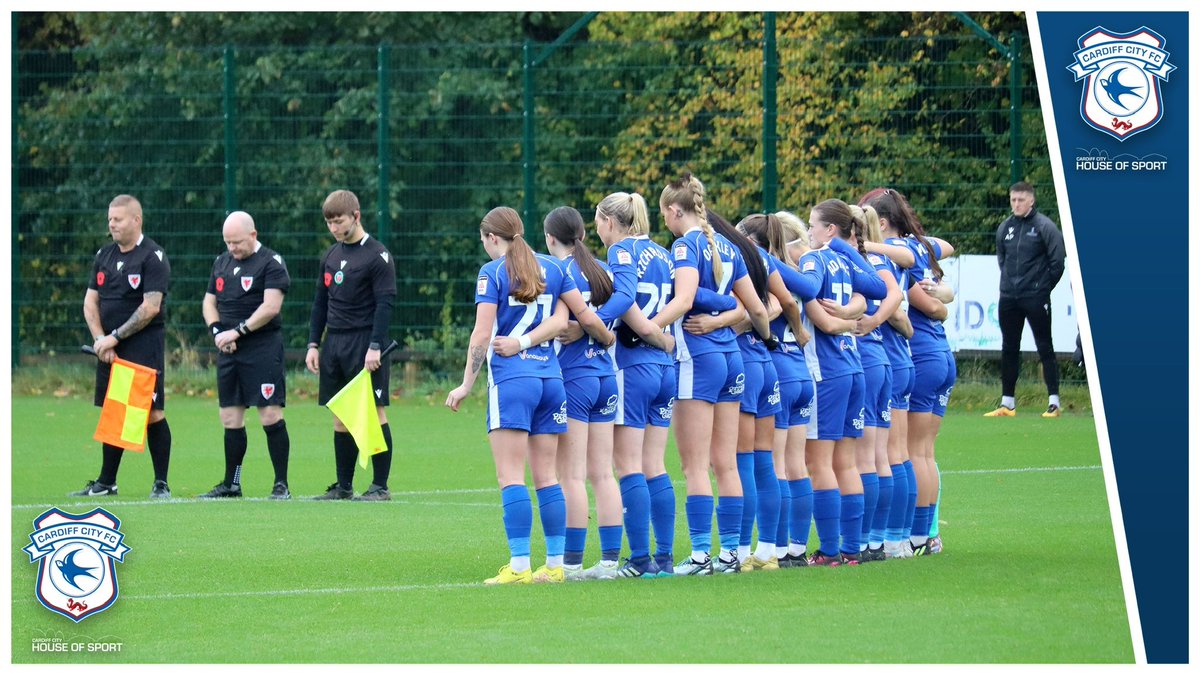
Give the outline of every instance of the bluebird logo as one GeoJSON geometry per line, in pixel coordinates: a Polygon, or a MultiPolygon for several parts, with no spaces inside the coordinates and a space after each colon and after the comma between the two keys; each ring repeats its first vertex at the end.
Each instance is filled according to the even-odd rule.
{"type": "Polygon", "coordinates": [[[743,394],[745,387],[745,374],[739,374],[736,378],[734,384],[728,388],[728,393],[731,395],[739,396],[743,394]]]}
{"type": "Polygon", "coordinates": [[[77,622],[111,607],[118,597],[115,562],[123,562],[124,556],[130,549],[123,542],[119,519],[100,507],[82,515],[69,514],[52,507],[34,520],[35,531],[29,535],[31,543],[23,549],[30,557],[30,562],[39,562],[38,581],[35,588],[36,597],[48,609],[77,622]]]}
{"type": "Polygon", "coordinates": [[[1125,34],[1097,26],[1077,39],[1079,48],[1074,54],[1075,62],[1068,67],[1078,81],[1084,80],[1080,109],[1081,116],[1088,125],[1121,141],[1155,126],[1163,117],[1163,102],[1159,81],[1166,82],[1176,66],[1168,62],[1169,53],[1163,49],[1166,42],[1162,35],[1144,26],[1125,34]]]}

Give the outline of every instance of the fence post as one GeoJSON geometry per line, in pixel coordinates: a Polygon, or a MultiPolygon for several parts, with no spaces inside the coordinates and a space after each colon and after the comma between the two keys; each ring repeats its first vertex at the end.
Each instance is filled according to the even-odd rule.
{"type": "Polygon", "coordinates": [[[1023,122],[1022,107],[1022,94],[1021,90],[1022,82],[1020,49],[1020,35],[1015,33],[1011,36],[1010,59],[1010,126],[1011,130],[1010,185],[1023,179],[1022,162],[1022,126],[1023,122]]]}
{"type": "Polygon", "coordinates": [[[19,64],[18,39],[19,14],[14,11],[11,23],[11,38],[12,42],[11,67],[12,108],[10,137],[12,170],[11,179],[11,241],[12,245],[11,278],[12,305],[11,328],[12,345],[11,364],[14,370],[20,366],[20,310],[21,276],[19,247],[20,211],[18,120],[20,109],[18,68],[19,64]]]}
{"type": "Polygon", "coordinates": [[[763,146],[762,205],[765,212],[770,213],[776,210],[778,180],[777,175],[777,92],[778,58],[776,47],[775,12],[763,12],[763,27],[763,146]]]}
{"type": "Polygon", "coordinates": [[[534,103],[535,105],[533,44],[527,39],[523,46],[523,165],[524,202],[522,217],[527,234],[533,232],[535,217],[535,129],[534,122],[535,118],[534,103]]]}
{"type": "Polygon", "coordinates": [[[390,113],[390,103],[388,73],[390,45],[383,43],[378,48],[378,165],[377,237],[387,246],[390,226],[390,131],[389,127],[390,113]]]}
{"type": "Polygon", "coordinates": [[[236,97],[235,59],[233,46],[225,45],[223,52],[223,59],[224,81],[223,112],[225,155],[224,169],[225,195],[225,211],[226,215],[234,211],[236,207],[236,139],[235,129],[236,97]]]}

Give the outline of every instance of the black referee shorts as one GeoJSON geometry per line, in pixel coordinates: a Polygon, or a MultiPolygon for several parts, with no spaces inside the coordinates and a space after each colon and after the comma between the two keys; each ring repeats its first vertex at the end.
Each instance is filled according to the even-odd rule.
{"type": "Polygon", "coordinates": [[[217,382],[219,407],[247,407],[285,406],[285,369],[282,331],[276,330],[260,333],[251,333],[238,339],[236,351],[231,354],[220,353],[217,362],[217,382]]]}
{"type": "MultiPolygon", "coordinates": [[[[119,342],[114,350],[119,358],[141,365],[155,369],[157,373],[154,398],[152,404],[153,410],[165,410],[164,368],[165,360],[165,331],[161,325],[146,328],[119,342]]],[[[98,362],[95,381],[94,405],[102,408],[110,378],[111,364],[98,362]]]]}
{"type": "MultiPolygon", "coordinates": [[[[339,391],[363,370],[366,353],[371,341],[371,328],[366,328],[359,331],[340,333],[329,333],[320,351],[320,366],[318,403],[323,406],[339,391]]],[[[390,360],[385,357],[380,367],[371,374],[376,406],[389,406],[390,360]]]]}

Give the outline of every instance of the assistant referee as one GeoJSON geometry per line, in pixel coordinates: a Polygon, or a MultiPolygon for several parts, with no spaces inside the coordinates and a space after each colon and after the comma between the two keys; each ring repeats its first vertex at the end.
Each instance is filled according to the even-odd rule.
{"type": "Polygon", "coordinates": [[[224,430],[225,478],[201,498],[242,497],[241,470],[248,446],[245,425],[245,409],[252,405],[257,407],[275,474],[270,499],[290,499],[287,479],[290,441],[283,415],[285,403],[285,377],[284,348],[279,313],[291,280],[282,256],[259,242],[254,221],[248,213],[237,211],[226,217],[221,234],[228,250],[215,260],[201,309],[219,353],[217,363],[219,413],[224,430]]]}
{"type": "Polygon", "coordinates": [[[359,199],[350,191],[338,190],[329,194],[323,203],[323,215],[329,230],[336,241],[322,256],[311,315],[306,365],[311,372],[319,374],[319,404],[324,405],[365,367],[370,371],[377,412],[382,428],[387,450],[372,456],[373,480],[367,491],[354,497],[352,484],[357,454],[355,442],[341,420],[334,416],[334,444],[336,480],[318,500],[386,501],[391,499],[388,488],[393,442],[385,411],[389,401],[389,364],[381,359],[381,346],[385,344],[396,290],[394,259],[383,244],[363,231],[359,199]],[[322,335],[327,339],[320,350],[322,335]]]}
{"type": "MultiPolygon", "coordinates": [[[[150,494],[150,498],[169,498],[171,494],[167,481],[172,438],[165,416],[164,366],[165,362],[165,303],[171,267],[162,248],[142,233],[143,215],[141,203],[131,195],[118,195],[110,203],[108,210],[108,230],[114,242],[97,251],[82,309],[86,323],[94,340],[93,348],[99,359],[95,381],[94,404],[102,408],[109,382],[112,362],[116,357],[155,369],[157,378],[146,430],[146,441],[155,477],[150,494]]],[[[116,477],[124,451],[119,447],[104,443],[102,465],[98,478],[70,496],[118,495],[116,477]]]]}

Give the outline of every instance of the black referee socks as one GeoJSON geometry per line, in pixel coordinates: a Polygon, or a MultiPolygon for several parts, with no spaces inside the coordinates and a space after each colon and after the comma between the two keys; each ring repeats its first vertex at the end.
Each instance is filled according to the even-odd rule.
{"type": "Polygon", "coordinates": [[[340,432],[334,431],[334,438],[335,464],[337,483],[342,489],[352,489],[353,478],[358,451],[352,436],[349,432],[340,432]]]}
{"type": "Polygon", "coordinates": [[[224,483],[225,487],[231,487],[236,484],[240,484],[240,469],[247,451],[248,444],[246,430],[242,428],[224,429],[225,472],[224,483]]]}
{"type": "Polygon", "coordinates": [[[393,442],[389,424],[382,424],[382,431],[387,449],[385,452],[372,455],[373,480],[373,484],[386,489],[391,467],[393,442]]]}
{"type": "Polygon", "coordinates": [[[122,448],[108,444],[102,444],[102,467],[97,482],[107,485],[115,485],[117,473],[123,456],[124,451],[122,448]]]}
{"type": "Polygon", "coordinates": [[[147,426],[147,446],[152,460],[155,479],[166,482],[168,472],[172,439],[170,428],[165,418],[147,426]]]}
{"type": "Polygon", "coordinates": [[[285,420],[281,419],[276,423],[263,428],[266,435],[269,455],[275,472],[275,482],[287,483],[288,465],[290,450],[290,440],[287,430],[285,420]]]}

